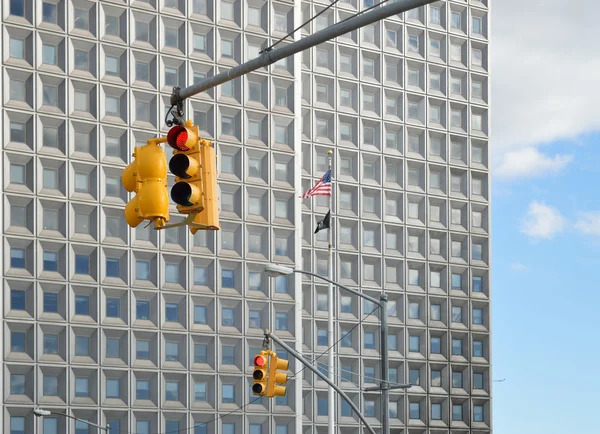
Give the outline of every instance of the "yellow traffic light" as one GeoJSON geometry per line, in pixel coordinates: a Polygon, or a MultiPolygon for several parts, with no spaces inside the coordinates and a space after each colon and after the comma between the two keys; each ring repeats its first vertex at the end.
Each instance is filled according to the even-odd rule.
{"type": "Polygon", "coordinates": [[[253,375],[254,383],[252,387],[253,395],[260,396],[265,396],[267,392],[267,379],[268,371],[267,373],[268,365],[269,355],[267,351],[261,350],[259,354],[254,357],[254,370],[253,375]]]}
{"type": "Polygon", "coordinates": [[[167,135],[167,142],[174,150],[174,155],[169,163],[169,169],[176,177],[176,182],[171,191],[171,197],[176,204],[179,212],[185,214],[196,214],[190,225],[191,231],[194,235],[199,229],[219,229],[216,159],[216,153],[210,141],[199,138],[199,132],[198,127],[193,125],[189,119],[184,126],[179,125],[172,128],[167,135]]]}
{"type": "Polygon", "coordinates": [[[288,370],[289,362],[288,360],[279,359],[275,353],[271,351],[271,355],[269,363],[269,372],[267,384],[267,397],[281,396],[285,396],[286,393],[287,373],[277,371],[282,370],[288,370]]]}
{"type": "Polygon", "coordinates": [[[142,221],[147,220],[153,221],[155,229],[162,228],[169,219],[169,204],[167,188],[167,172],[166,155],[159,143],[166,142],[165,138],[149,139],[147,144],[141,147],[136,146],[133,154],[134,160],[122,171],[122,183],[127,192],[135,192],[135,196],[127,204],[124,212],[126,221],[130,227],[136,228],[142,221]]]}

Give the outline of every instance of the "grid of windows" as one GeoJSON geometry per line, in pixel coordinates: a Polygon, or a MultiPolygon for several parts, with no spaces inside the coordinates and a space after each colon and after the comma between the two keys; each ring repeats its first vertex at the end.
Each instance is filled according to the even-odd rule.
{"type": "MultiPolygon", "coordinates": [[[[340,241],[335,247],[338,280],[376,295],[382,287],[390,294],[390,376],[401,383],[408,379],[432,394],[447,394],[438,403],[393,391],[390,412],[397,419],[452,418],[489,426],[489,358],[487,54],[487,10],[484,4],[450,1],[395,17],[307,52],[298,66],[286,60],[188,101],[187,109],[206,137],[218,143],[222,227],[218,234],[127,228],[120,216],[128,197],[119,184],[120,171],[129,163],[132,148],[161,133],[171,86],[190,83],[256,56],[268,31],[277,38],[290,29],[296,14],[313,16],[321,7],[312,3],[206,0],[112,3],[59,2],[42,0],[4,0],[5,76],[9,78],[3,111],[7,126],[3,150],[5,164],[4,203],[7,306],[4,322],[9,351],[5,357],[10,380],[4,402],[12,432],[28,432],[33,417],[17,411],[37,380],[36,393],[61,407],[72,407],[75,416],[109,423],[121,431],[153,432],[152,427],[183,429],[250,401],[249,357],[260,344],[260,329],[270,328],[291,341],[296,334],[295,302],[302,300],[303,345],[314,353],[327,347],[326,313],[330,301],[312,282],[304,279],[302,297],[293,279],[267,280],[261,272],[267,262],[295,264],[303,257],[305,269],[326,274],[326,230],[313,238],[311,224],[327,210],[326,198],[298,202],[294,176],[300,172],[304,191],[326,170],[328,149],[334,149],[335,176],[345,177],[336,194],[340,241]],[[456,389],[472,390],[479,393],[468,400],[456,389]],[[469,365],[459,384],[452,374],[469,365]],[[173,420],[182,408],[190,408],[192,413],[173,420]],[[160,413],[147,413],[149,401],[160,413]]],[[[377,319],[372,317],[342,341],[339,358],[343,379],[355,383],[377,379],[377,319]]],[[[337,337],[374,308],[351,296],[331,301],[341,315],[337,337]]],[[[306,424],[326,425],[327,390],[317,382],[305,399],[306,424]]],[[[294,393],[271,404],[277,434],[293,432],[294,393]]],[[[312,32],[347,16],[349,3],[363,10],[374,3],[342,1],[310,25],[312,32]]],[[[218,426],[225,433],[243,432],[244,411],[218,426]]],[[[380,399],[366,395],[358,398],[364,411],[378,419],[380,399]]],[[[61,430],[61,420],[46,418],[43,431],[61,430]]],[[[197,432],[215,432],[215,424],[195,427],[197,432]]],[[[344,421],[359,430],[354,418],[344,421]]],[[[342,417],[350,416],[341,403],[342,417]]]]}

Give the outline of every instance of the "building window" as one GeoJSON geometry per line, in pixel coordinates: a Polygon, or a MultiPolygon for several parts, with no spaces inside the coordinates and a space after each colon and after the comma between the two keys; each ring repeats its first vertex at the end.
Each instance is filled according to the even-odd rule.
{"type": "Polygon", "coordinates": [[[74,12],[74,27],[77,29],[85,30],[89,30],[89,12],[88,10],[80,9],[75,9],[74,12]]]}
{"type": "Polygon", "coordinates": [[[89,315],[89,296],[81,295],[76,295],[75,298],[75,311],[76,315],[89,315]]]}
{"type": "Polygon", "coordinates": [[[441,354],[441,338],[439,337],[432,337],[431,340],[431,346],[430,350],[432,354],[441,354]]]}
{"type": "Polygon", "coordinates": [[[436,39],[431,39],[430,42],[430,53],[432,56],[439,57],[441,56],[441,41],[436,39]]]}
{"type": "Polygon", "coordinates": [[[150,303],[149,301],[141,300],[137,300],[136,303],[136,319],[143,320],[149,320],[150,316],[150,303]]]}
{"type": "Polygon", "coordinates": [[[118,298],[107,298],[106,301],[106,315],[107,317],[118,318],[120,315],[120,299],[118,298]]]}
{"type": "Polygon", "coordinates": [[[14,79],[10,79],[10,99],[14,101],[25,101],[26,95],[26,85],[24,81],[14,79]]]}
{"type": "Polygon", "coordinates": [[[453,371],[452,374],[452,387],[455,388],[462,388],[463,386],[462,372],[458,371],[453,371]]]}
{"type": "Polygon", "coordinates": [[[483,54],[482,50],[478,49],[473,49],[472,52],[472,62],[474,66],[480,66],[480,68],[483,64],[483,54]]]}
{"type": "Polygon", "coordinates": [[[106,356],[112,358],[120,358],[120,343],[121,343],[119,338],[107,338],[106,341],[106,356]]]}
{"type": "Polygon", "coordinates": [[[231,327],[235,326],[235,311],[233,308],[229,308],[223,307],[222,310],[222,326],[231,326],[231,327]]]}
{"type": "Polygon", "coordinates": [[[419,352],[420,350],[420,337],[418,336],[409,336],[409,351],[412,352],[419,352]]]}
{"type": "Polygon", "coordinates": [[[479,308],[473,308],[472,314],[472,318],[473,324],[480,325],[484,324],[483,323],[483,310],[479,308]]]}
{"type": "Polygon", "coordinates": [[[167,342],[166,345],[166,360],[169,361],[178,361],[179,346],[178,342],[167,342]]]}
{"type": "Polygon", "coordinates": [[[89,378],[81,378],[81,377],[75,379],[75,396],[78,397],[88,397],[89,395],[89,378]]]}
{"type": "Polygon", "coordinates": [[[482,245],[477,243],[473,243],[472,249],[472,259],[475,260],[482,260],[483,258],[483,247],[482,245]]]}
{"type": "Polygon", "coordinates": [[[442,416],[441,405],[440,403],[432,403],[431,406],[431,419],[434,420],[441,420],[442,416]]]}
{"type": "Polygon", "coordinates": [[[75,355],[78,356],[89,356],[89,337],[87,336],[76,336],[75,339],[75,355]]]}
{"type": "Polygon", "coordinates": [[[207,400],[206,387],[207,387],[206,383],[195,383],[194,388],[194,400],[200,402],[204,402],[207,400]]]}
{"type": "Polygon", "coordinates": [[[473,276],[472,281],[472,288],[473,292],[482,292],[482,288],[483,278],[480,276],[473,276]]]}
{"type": "Polygon", "coordinates": [[[451,16],[451,28],[460,30],[461,29],[461,25],[462,17],[460,12],[452,11],[451,16]]]}
{"type": "Polygon", "coordinates": [[[462,340],[460,339],[452,339],[452,355],[462,355],[462,340]]]}
{"type": "Polygon", "coordinates": [[[25,40],[16,38],[9,37],[9,54],[11,58],[20,59],[24,59],[25,55],[25,40]]]}
{"type": "Polygon", "coordinates": [[[178,396],[179,384],[177,381],[166,381],[165,386],[165,399],[168,401],[176,401],[178,400],[178,396]]]}
{"type": "Polygon", "coordinates": [[[43,306],[44,312],[51,313],[57,313],[58,311],[58,294],[56,293],[44,293],[43,302],[43,306]]]}
{"type": "Polygon", "coordinates": [[[281,312],[276,312],[276,319],[275,317],[276,323],[275,327],[277,331],[278,330],[287,331],[288,329],[288,317],[287,313],[281,312]]]}
{"type": "Polygon", "coordinates": [[[178,307],[179,307],[177,303],[166,303],[165,308],[165,317],[166,321],[175,322],[179,321],[178,320],[178,307]]]}
{"type": "Polygon", "coordinates": [[[452,407],[452,420],[455,421],[461,421],[463,417],[462,416],[462,412],[463,408],[461,404],[453,404],[452,407]]]}
{"type": "Polygon", "coordinates": [[[149,353],[150,349],[150,342],[146,340],[137,340],[136,343],[136,358],[140,360],[148,360],[150,355],[149,353]]]}
{"type": "Polygon", "coordinates": [[[473,17],[472,20],[472,31],[473,33],[478,35],[482,35],[482,18],[480,17],[473,17]]]}
{"type": "Polygon", "coordinates": [[[474,405],[473,408],[473,421],[476,422],[483,422],[484,420],[484,410],[483,406],[479,405],[474,405]]]}
{"type": "Polygon", "coordinates": [[[222,387],[222,402],[225,403],[235,403],[235,398],[234,385],[227,384],[223,384],[222,387]]]}
{"type": "MultiPolygon", "coordinates": [[[[21,416],[11,416],[10,419],[10,434],[24,434],[26,433],[25,428],[25,417],[21,416]]],[[[13,3],[12,1],[11,4],[13,3]]]]}
{"type": "Polygon", "coordinates": [[[450,60],[453,61],[458,62],[462,62],[462,45],[458,44],[451,44],[450,47],[450,60]]]}
{"type": "Polygon", "coordinates": [[[26,300],[25,295],[25,291],[21,290],[11,290],[11,310],[25,310],[25,302],[26,300]]]}
{"type": "Polygon", "coordinates": [[[418,319],[419,317],[419,304],[414,302],[410,302],[412,303],[409,303],[409,319],[418,319]]]}
{"type": "Polygon", "coordinates": [[[26,344],[26,338],[25,333],[21,332],[12,332],[11,335],[11,352],[25,352],[26,344]]]}
{"type": "Polygon", "coordinates": [[[10,390],[12,395],[25,395],[25,375],[19,374],[11,374],[10,379],[10,390]]]}
{"type": "Polygon", "coordinates": [[[81,274],[85,275],[89,274],[89,256],[87,255],[75,255],[75,273],[77,274],[81,274]]]}
{"type": "Polygon", "coordinates": [[[420,419],[420,403],[416,402],[410,402],[409,407],[409,418],[412,419],[420,419]]]}
{"type": "Polygon", "coordinates": [[[56,252],[44,252],[43,255],[43,270],[45,271],[49,271],[54,272],[58,271],[58,253],[56,252]]]}

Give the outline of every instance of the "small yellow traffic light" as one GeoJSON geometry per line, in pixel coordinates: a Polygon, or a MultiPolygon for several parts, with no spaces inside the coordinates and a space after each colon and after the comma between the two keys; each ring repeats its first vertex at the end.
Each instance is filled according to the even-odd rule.
{"type": "Polygon", "coordinates": [[[282,370],[288,370],[289,360],[279,359],[275,352],[270,351],[271,355],[269,363],[269,372],[267,384],[267,397],[281,396],[285,396],[286,393],[287,373],[277,371],[282,370]]]}
{"type": "Polygon", "coordinates": [[[191,231],[194,235],[199,229],[219,229],[216,157],[216,153],[210,141],[199,138],[199,128],[193,124],[189,119],[184,126],[179,125],[172,128],[167,135],[167,142],[174,150],[174,155],[169,163],[169,169],[176,177],[176,182],[171,191],[171,197],[176,204],[179,212],[185,214],[196,214],[190,225],[191,231]]]}
{"type": "Polygon", "coordinates": [[[167,186],[167,172],[166,155],[163,149],[159,144],[165,142],[165,138],[149,139],[147,144],[143,146],[136,146],[133,154],[134,160],[122,171],[122,183],[127,192],[135,192],[135,196],[127,204],[124,212],[126,221],[129,226],[135,228],[144,220],[154,221],[154,227],[158,229],[164,226],[169,220],[169,204],[167,186]]]}
{"type": "Polygon", "coordinates": [[[253,375],[254,383],[252,387],[253,395],[260,396],[265,396],[267,392],[267,379],[268,371],[269,355],[267,351],[261,350],[259,354],[254,357],[254,370],[253,375]]]}

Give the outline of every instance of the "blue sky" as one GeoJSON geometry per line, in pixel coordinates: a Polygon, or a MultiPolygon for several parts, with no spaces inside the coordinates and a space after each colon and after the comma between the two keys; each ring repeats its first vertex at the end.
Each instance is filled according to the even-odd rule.
{"type": "Polygon", "coordinates": [[[577,0],[577,6],[563,0],[525,1],[521,0],[492,0],[490,48],[491,90],[492,206],[492,264],[493,378],[506,381],[493,383],[494,434],[563,434],[600,432],[595,421],[600,383],[595,364],[600,357],[599,292],[600,244],[600,113],[597,106],[600,99],[600,52],[597,48],[600,32],[597,22],[600,4],[592,0],[577,0]]]}
{"type": "Polygon", "coordinates": [[[598,192],[600,168],[600,133],[575,140],[558,141],[540,148],[544,155],[571,155],[571,160],[560,171],[531,178],[514,179],[510,177],[493,179],[492,192],[492,254],[493,376],[496,380],[507,378],[504,382],[493,383],[495,434],[526,434],[535,433],[554,434],[599,432],[594,416],[597,410],[600,381],[595,364],[600,357],[600,327],[597,321],[600,304],[600,285],[597,277],[600,266],[600,217],[594,225],[581,225],[596,215],[587,213],[600,211],[600,196],[598,192]],[[537,203],[543,212],[529,213],[531,203],[537,203]]]}

